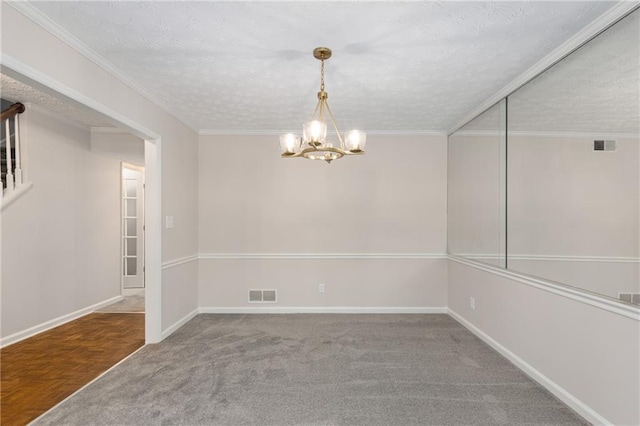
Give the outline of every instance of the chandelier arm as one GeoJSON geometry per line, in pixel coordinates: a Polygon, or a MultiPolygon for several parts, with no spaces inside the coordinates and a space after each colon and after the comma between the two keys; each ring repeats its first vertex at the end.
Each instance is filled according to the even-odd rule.
{"type": "Polygon", "coordinates": [[[311,121],[313,121],[320,108],[322,101],[321,102],[320,98],[316,104],[315,108],[311,117],[311,121]]]}
{"type": "Polygon", "coordinates": [[[325,114],[326,100],[321,98],[320,103],[319,120],[322,122],[326,121],[325,120],[325,114]]]}
{"type": "Polygon", "coordinates": [[[330,119],[335,130],[342,150],[344,150],[345,146],[342,138],[338,129],[333,115],[327,101],[325,101],[327,111],[328,111],[330,119]]]}

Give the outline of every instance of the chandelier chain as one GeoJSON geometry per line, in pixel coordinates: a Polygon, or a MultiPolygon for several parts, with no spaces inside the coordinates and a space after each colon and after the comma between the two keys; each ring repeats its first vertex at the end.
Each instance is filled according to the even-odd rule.
{"type": "Polygon", "coordinates": [[[324,59],[322,59],[321,62],[321,82],[320,91],[323,92],[325,91],[324,72],[324,59]]]}

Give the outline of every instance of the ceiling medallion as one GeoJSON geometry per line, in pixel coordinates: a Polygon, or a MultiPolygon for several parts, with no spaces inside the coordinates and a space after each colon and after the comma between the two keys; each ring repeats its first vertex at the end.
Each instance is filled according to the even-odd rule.
{"type": "Polygon", "coordinates": [[[301,157],[314,160],[322,160],[329,163],[346,155],[363,155],[366,142],[366,133],[359,130],[352,130],[341,136],[327,101],[328,94],[325,90],[324,73],[324,62],[331,57],[331,49],[324,47],[319,47],[313,50],[314,57],[321,61],[321,81],[320,90],[317,95],[318,101],[310,120],[303,125],[303,137],[291,133],[280,136],[280,146],[282,158],[301,157]],[[327,141],[327,124],[325,114],[327,115],[337,136],[339,146],[334,146],[334,144],[327,141]]]}

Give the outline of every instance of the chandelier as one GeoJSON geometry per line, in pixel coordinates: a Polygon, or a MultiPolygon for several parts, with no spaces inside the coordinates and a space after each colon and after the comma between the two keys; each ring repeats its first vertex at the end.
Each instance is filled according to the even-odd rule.
{"type": "Polygon", "coordinates": [[[366,142],[366,133],[359,130],[352,130],[341,136],[327,100],[329,94],[325,91],[324,72],[324,62],[331,57],[332,53],[330,49],[325,47],[319,47],[313,50],[314,57],[321,61],[321,81],[320,90],[317,95],[318,101],[310,120],[303,125],[303,137],[290,133],[280,136],[280,146],[282,158],[301,157],[313,160],[322,160],[328,163],[347,155],[363,155],[366,142]],[[337,146],[327,140],[327,115],[336,133],[338,142],[337,146]]]}

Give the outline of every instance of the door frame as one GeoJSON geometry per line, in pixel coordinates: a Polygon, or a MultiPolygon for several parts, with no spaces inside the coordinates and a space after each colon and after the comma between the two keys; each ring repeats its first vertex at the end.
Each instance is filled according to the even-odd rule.
{"type": "Polygon", "coordinates": [[[121,113],[108,107],[88,96],[6,54],[1,53],[2,72],[6,75],[83,110],[88,110],[106,117],[116,127],[126,130],[145,141],[145,180],[146,184],[145,199],[145,246],[146,250],[145,259],[146,280],[145,285],[145,340],[147,344],[160,342],[162,338],[162,198],[162,140],[160,134],[144,126],[121,113]]]}

